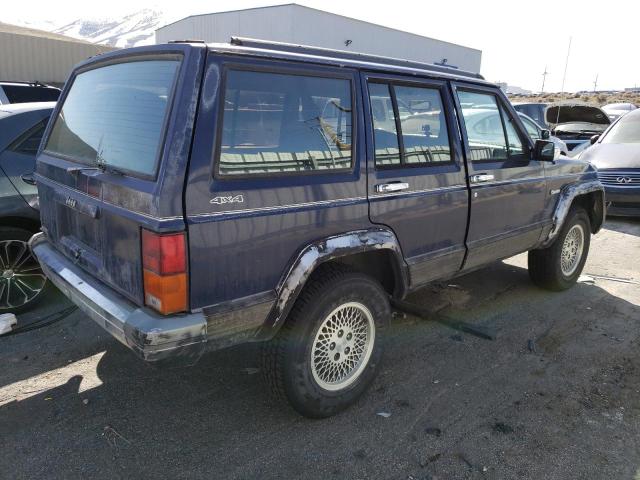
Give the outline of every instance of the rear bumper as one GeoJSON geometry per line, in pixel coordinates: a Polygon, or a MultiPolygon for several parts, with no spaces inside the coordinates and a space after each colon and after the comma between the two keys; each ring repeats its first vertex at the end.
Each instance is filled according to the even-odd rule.
{"type": "Polygon", "coordinates": [[[152,362],[167,359],[179,359],[186,363],[195,363],[203,352],[207,341],[207,322],[203,313],[197,313],[169,316],[162,316],[133,304],[110,288],[75,265],[51,245],[44,233],[37,233],[29,242],[32,251],[37,258],[45,274],[64,294],[84,312],[108,332],[144,360],[152,362]]]}
{"type": "Polygon", "coordinates": [[[606,200],[610,204],[607,210],[607,215],[620,216],[640,216],[640,188],[628,187],[620,187],[620,188],[605,186],[606,200]]]}

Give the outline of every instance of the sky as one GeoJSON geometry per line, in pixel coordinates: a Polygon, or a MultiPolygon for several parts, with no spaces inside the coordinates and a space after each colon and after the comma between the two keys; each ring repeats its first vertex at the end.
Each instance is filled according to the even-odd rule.
{"type": "MultiPolygon", "coordinates": [[[[640,1],[544,0],[520,1],[476,0],[420,1],[396,0],[389,2],[333,0],[301,0],[296,3],[442,40],[483,50],[481,73],[490,81],[500,81],[534,91],[540,91],[545,67],[548,73],[544,91],[560,91],[570,37],[571,47],[564,91],[593,90],[596,77],[598,91],[640,86],[640,60],[638,54],[639,38],[636,31],[640,26],[640,1]]],[[[135,0],[111,0],[107,2],[31,0],[27,2],[4,2],[0,21],[10,22],[18,20],[37,22],[51,21],[56,24],[74,21],[78,18],[109,18],[123,16],[144,8],[152,8],[162,11],[172,20],[195,14],[263,6],[287,2],[251,0],[220,0],[207,2],[192,0],[156,0],[151,2],[135,0]]]]}

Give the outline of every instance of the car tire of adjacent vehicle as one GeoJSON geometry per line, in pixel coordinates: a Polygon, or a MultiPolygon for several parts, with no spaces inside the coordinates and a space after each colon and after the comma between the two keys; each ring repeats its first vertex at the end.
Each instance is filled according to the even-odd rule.
{"type": "Polygon", "coordinates": [[[591,228],[589,216],[582,207],[572,207],[555,241],[547,248],[529,251],[528,256],[528,268],[531,279],[539,287],[554,291],[566,290],[575,284],[582,271],[587,258],[590,245],[591,228]]]}
{"type": "Polygon", "coordinates": [[[42,300],[50,286],[50,282],[45,277],[37,261],[30,251],[27,243],[33,234],[31,231],[14,227],[0,227],[0,314],[8,312],[17,313],[25,311],[34,307],[42,300]]]}
{"type": "Polygon", "coordinates": [[[281,330],[275,338],[264,345],[262,358],[265,377],[276,397],[287,401],[301,415],[312,418],[324,418],[343,410],[358,399],[375,377],[382,357],[384,338],[391,315],[388,295],[377,281],[368,276],[339,265],[326,265],[314,274],[301,293],[281,330]]]}

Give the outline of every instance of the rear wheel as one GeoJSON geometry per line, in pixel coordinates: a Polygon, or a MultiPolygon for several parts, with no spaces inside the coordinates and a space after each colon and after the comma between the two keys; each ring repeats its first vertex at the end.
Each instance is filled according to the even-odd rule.
{"type": "Polygon", "coordinates": [[[28,241],[32,235],[31,231],[12,227],[0,227],[0,313],[25,311],[35,306],[42,296],[47,286],[47,279],[41,269],[39,264],[28,247],[28,241]]]}
{"type": "Polygon", "coordinates": [[[569,288],[575,284],[583,269],[589,251],[591,230],[589,217],[584,209],[577,207],[571,209],[557,238],[552,245],[544,249],[529,251],[528,262],[530,276],[534,283],[543,288],[555,291],[561,291],[569,288]]]}
{"type": "Polygon", "coordinates": [[[279,334],[270,342],[265,345],[263,352],[263,365],[267,380],[277,397],[287,400],[296,411],[307,417],[320,418],[332,415],[352,404],[365,390],[375,377],[382,354],[382,343],[390,315],[390,308],[387,294],[377,282],[366,275],[337,266],[326,267],[309,282],[301,294],[279,334]]]}

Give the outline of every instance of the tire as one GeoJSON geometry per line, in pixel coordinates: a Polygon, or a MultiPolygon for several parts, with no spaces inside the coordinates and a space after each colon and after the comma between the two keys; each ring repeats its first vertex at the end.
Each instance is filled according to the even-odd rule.
{"type": "Polygon", "coordinates": [[[584,209],[580,207],[572,207],[556,240],[547,248],[529,251],[528,258],[528,267],[530,276],[534,284],[542,288],[554,291],[563,291],[573,286],[576,282],[582,271],[588,255],[590,244],[591,229],[589,217],[584,209]],[[578,239],[581,236],[581,247],[578,239]],[[563,249],[565,254],[563,265],[563,249]],[[572,250],[576,253],[571,254],[572,250]]]}
{"type": "Polygon", "coordinates": [[[38,263],[29,250],[27,243],[33,234],[29,231],[21,228],[11,227],[0,227],[0,313],[18,313],[32,309],[41,301],[50,287],[50,283],[40,268],[38,263]]]}
{"type": "Polygon", "coordinates": [[[272,391],[278,399],[285,400],[301,415],[311,418],[325,418],[345,409],[359,398],[375,378],[382,357],[384,338],[391,315],[388,295],[377,282],[368,276],[337,265],[322,267],[311,279],[302,291],[285,323],[277,336],[263,347],[263,371],[272,391]],[[355,322],[356,329],[349,326],[348,321],[355,322]],[[345,361],[345,357],[350,359],[351,363],[345,361]]]}

